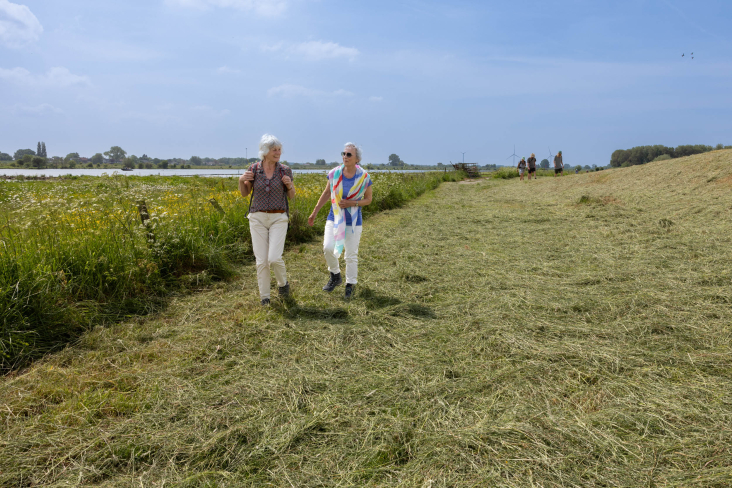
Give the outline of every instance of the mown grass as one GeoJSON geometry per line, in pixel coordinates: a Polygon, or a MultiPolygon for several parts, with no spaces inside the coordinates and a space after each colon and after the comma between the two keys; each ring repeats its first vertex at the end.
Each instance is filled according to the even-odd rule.
{"type": "MultiPolygon", "coordinates": [[[[112,176],[99,178],[87,177],[62,180],[11,182],[0,182],[0,197],[2,224],[0,231],[0,371],[19,366],[36,357],[62,346],[93,326],[113,322],[129,316],[159,310],[171,293],[202,286],[234,276],[234,265],[244,262],[252,255],[247,217],[248,201],[239,196],[236,178],[208,178],[112,176]],[[151,218],[142,223],[140,206],[143,201],[151,218]]],[[[461,174],[453,173],[375,174],[374,204],[369,207],[368,213],[397,207],[441,182],[459,179],[461,174]]],[[[307,217],[325,186],[323,174],[296,176],[297,197],[291,202],[288,243],[292,245],[308,241],[322,232],[326,215],[321,216],[314,227],[307,227],[307,217]]]]}
{"type": "MultiPolygon", "coordinates": [[[[488,177],[496,179],[505,179],[520,178],[517,168],[503,167],[495,171],[488,173],[488,177]]],[[[554,176],[554,170],[547,170],[538,168],[535,173],[534,177],[538,178],[540,176],[544,177],[549,176],[554,176]]],[[[525,180],[528,180],[528,171],[526,171],[524,177],[525,175],[525,180]]]]}
{"type": "Polygon", "coordinates": [[[0,388],[0,486],[291,486],[726,487],[732,483],[732,360],[730,356],[730,276],[732,152],[727,151],[633,168],[523,183],[499,180],[444,185],[400,209],[383,212],[365,222],[356,299],[349,302],[319,290],[328,276],[319,242],[293,247],[285,257],[295,296],[268,309],[258,306],[255,271],[246,265],[240,280],[213,284],[202,294],[178,297],[159,315],[85,333],[80,343],[4,378],[0,388]]]}

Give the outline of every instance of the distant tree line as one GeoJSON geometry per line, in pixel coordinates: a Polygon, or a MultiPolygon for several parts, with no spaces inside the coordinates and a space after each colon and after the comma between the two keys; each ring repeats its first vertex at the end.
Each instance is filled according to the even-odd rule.
{"type": "Polygon", "coordinates": [[[661,145],[638,146],[630,149],[620,149],[613,152],[611,156],[610,167],[624,167],[643,164],[658,160],[672,159],[682,157],[723,149],[730,149],[732,146],[725,146],[721,143],[716,146],[700,145],[680,145],[675,148],[661,145]]]}

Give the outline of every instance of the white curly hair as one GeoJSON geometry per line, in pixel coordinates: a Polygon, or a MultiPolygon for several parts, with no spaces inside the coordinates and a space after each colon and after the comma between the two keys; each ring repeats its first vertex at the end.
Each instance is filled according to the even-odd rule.
{"type": "Polygon", "coordinates": [[[268,134],[264,134],[261,139],[259,145],[259,158],[264,161],[264,156],[266,156],[272,148],[277,147],[282,148],[282,144],[275,135],[268,134]]]}
{"type": "Polygon", "coordinates": [[[356,144],[351,142],[347,142],[344,146],[344,149],[351,147],[355,150],[358,161],[356,162],[360,162],[362,159],[362,152],[361,147],[357,146],[356,144]]]}

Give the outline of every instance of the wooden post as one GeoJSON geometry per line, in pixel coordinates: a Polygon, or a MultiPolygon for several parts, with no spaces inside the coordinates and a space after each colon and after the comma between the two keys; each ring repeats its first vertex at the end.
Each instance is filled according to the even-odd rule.
{"type": "Polygon", "coordinates": [[[225,212],[218,202],[217,202],[215,198],[212,198],[208,200],[211,204],[221,215],[225,215],[225,212]]]}

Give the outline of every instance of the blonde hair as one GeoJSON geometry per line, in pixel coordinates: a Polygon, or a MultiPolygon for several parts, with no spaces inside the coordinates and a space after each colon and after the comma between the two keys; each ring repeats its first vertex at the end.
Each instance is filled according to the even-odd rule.
{"type": "Polygon", "coordinates": [[[535,154],[533,153],[532,152],[531,157],[535,157],[535,154]]]}

